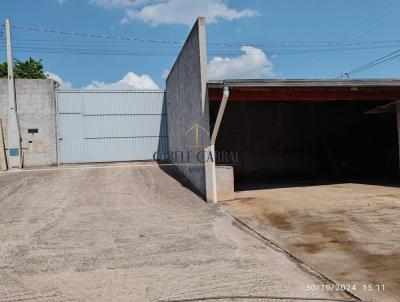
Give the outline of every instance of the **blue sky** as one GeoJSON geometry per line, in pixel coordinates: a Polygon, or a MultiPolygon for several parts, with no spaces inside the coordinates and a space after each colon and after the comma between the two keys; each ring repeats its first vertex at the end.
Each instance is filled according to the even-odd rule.
{"type": "MultiPolygon", "coordinates": [[[[207,22],[207,39],[210,44],[208,54],[210,78],[337,78],[341,73],[365,64],[400,48],[400,2],[396,0],[246,0],[85,0],[4,0],[0,14],[2,21],[9,17],[13,25],[60,30],[69,32],[103,34],[113,36],[158,40],[184,41],[197,15],[205,15],[207,22]],[[317,46],[317,42],[329,42],[327,46],[317,46]],[[373,44],[356,44],[364,41],[373,41],[373,44]],[[235,45],[229,46],[217,44],[223,42],[235,45]]],[[[133,88],[163,88],[165,75],[174,62],[180,46],[175,44],[147,43],[75,36],[24,30],[19,28],[12,28],[15,59],[24,59],[30,56],[44,61],[45,70],[58,76],[69,86],[76,87],[105,88],[131,84],[133,88]]],[[[355,74],[353,78],[388,78],[400,76],[400,57],[355,74]]],[[[6,59],[4,36],[1,41],[1,61],[6,59]]]]}

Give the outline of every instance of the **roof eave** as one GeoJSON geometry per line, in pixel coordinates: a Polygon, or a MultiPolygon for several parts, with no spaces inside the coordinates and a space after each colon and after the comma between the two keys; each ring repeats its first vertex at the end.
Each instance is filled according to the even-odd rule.
{"type": "Polygon", "coordinates": [[[286,79],[282,80],[272,79],[229,79],[225,80],[220,80],[216,81],[212,80],[207,82],[208,88],[222,88],[223,86],[236,87],[351,87],[368,86],[372,87],[383,86],[396,86],[400,87],[400,79],[365,79],[349,80],[305,79],[286,79]]]}

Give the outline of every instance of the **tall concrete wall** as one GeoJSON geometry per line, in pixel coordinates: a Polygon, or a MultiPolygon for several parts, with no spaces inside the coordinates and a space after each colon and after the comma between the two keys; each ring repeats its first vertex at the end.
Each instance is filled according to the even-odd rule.
{"type": "MultiPolygon", "coordinates": [[[[20,129],[22,141],[21,145],[23,153],[23,166],[26,167],[56,165],[57,160],[56,116],[55,97],[55,82],[52,80],[30,79],[15,79],[17,109],[20,129]],[[27,129],[38,129],[38,133],[34,134],[29,134],[27,129]]],[[[0,79],[0,116],[2,123],[5,139],[6,149],[8,145],[7,140],[8,104],[8,84],[7,79],[0,79]]]]}
{"type": "Polygon", "coordinates": [[[186,155],[190,152],[189,160],[184,159],[185,166],[181,159],[173,160],[182,173],[203,196],[206,195],[205,172],[204,166],[199,165],[196,155],[204,150],[204,147],[209,145],[209,133],[210,129],[209,120],[209,113],[206,84],[207,84],[207,62],[206,45],[205,22],[204,18],[199,18],[193,27],[173,67],[170,72],[166,82],[166,93],[168,118],[169,148],[170,152],[178,151],[182,152],[186,155]]]}

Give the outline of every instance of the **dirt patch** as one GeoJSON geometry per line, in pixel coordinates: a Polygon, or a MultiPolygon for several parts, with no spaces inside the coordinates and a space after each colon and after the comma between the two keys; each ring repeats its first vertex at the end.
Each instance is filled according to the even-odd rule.
{"type": "Polygon", "coordinates": [[[229,210],[256,230],[272,241],[327,277],[341,283],[357,284],[358,289],[355,294],[369,301],[398,301],[400,294],[400,210],[399,188],[360,185],[354,184],[344,184],[340,187],[326,186],[309,188],[281,189],[241,192],[237,195],[240,199],[227,203],[229,210]],[[385,285],[385,292],[378,291],[376,287],[371,291],[363,287],[370,285],[385,285]]]}
{"type": "Polygon", "coordinates": [[[303,250],[308,253],[313,254],[320,252],[322,249],[323,248],[319,245],[311,243],[296,243],[298,244],[294,244],[293,247],[296,248],[303,250]]]}
{"type": "Polygon", "coordinates": [[[256,198],[240,198],[236,199],[233,201],[245,204],[248,204],[253,202],[257,200],[256,198]]]}
{"type": "Polygon", "coordinates": [[[240,209],[241,208],[245,207],[251,214],[256,216],[260,220],[266,220],[272,225],[282,230],[292,230],[293,226],[289,218],[289,214],[279,213],[270,209],[269,208],[266,203],[262,203],[260,199],[251,197],[247,198],[240,198],[236,199],[232,202],[228,202],[228,204],[234,205],[240,209]]]}
{"type": "Polygon", "coordinates": [[[289,217],[285,215],[279,213],[275,213],[267,211],[264,211],[263,214],[264,218],[268,220],[268,222],[276,227],[281,230],[292,230],[293,228],[293,226],[289,219],[289,217]]]}
{"type": "MultiPolygon", "coordinates": [[[[303,253],[313,254],[336,251],[337,254],[341,253],[352,259],[355,270],[363,273],[363,280],[356,280],[361,281],[367,284],[385,285],[386,289],[396,293],[400,297],[400,253],[380,254],[372,253],[367,249],[368,243],[363,242],[359,242],[351,235],[349,231],[341,229],[331,229],[329,224],[325,221],[319,220],[314,217],[314,221],[306,223],[299,224],[296,229],[299,236],[304,238],[309,234],[313,235],[317,234],[323,238],[321,242],[307,243],[291,243],[289,249],[303,253]]],[[[349,282],[354,282],[353,275],[354,272],[349,269],[348,274],[341,274],[341,278],[349,282]]],[[[341,267],[342,263],[339,262],[336,264],[341,267]]],[[[298,220],[302,220],[302,217],[297,217],[298,220]]],[[[347,224],[343,222],[344,227],[347,224]]]]}

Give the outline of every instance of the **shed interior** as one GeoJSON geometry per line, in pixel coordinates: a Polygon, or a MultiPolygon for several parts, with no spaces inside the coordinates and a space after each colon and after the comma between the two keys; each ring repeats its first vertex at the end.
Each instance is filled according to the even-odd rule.
{"type": "MultiPolygon", "coordinates": [[[[393,102],[390,98],[378,99],[360,98],[360,94],[342,95],[348,99],[339,98],[337,93],[330,96],[329,91],[334,88],[328,88],[324,97],[323,93],[316,94],[314,90],[305,91],[295,97],[282,88],[279,95],[272,93],[264,101],[258,92],[246,99],[246,94],[233,93],[228,101],[216,143],[216,151],[238,151],[239,163],[234,163],[235,187],[239,188],[245,183],[257,181],[268,181],[269,183],[301,181],[312,182],[350,181],[359,182],[386,182],[398,183],[399,169],[399,150],[395,106],[390,110],[372,114],[367,112],[393,102]],[[289,99],[284,101],[286,95],[289,99]],[[270,99],[275,96],[276,100],[270,99]]],[[[212,129],[218,113],[220,101],[211,94],[210,103],[210,122],[212,129]]],[[[377,98],[372,93],[370,98],[377,98]]]]}

